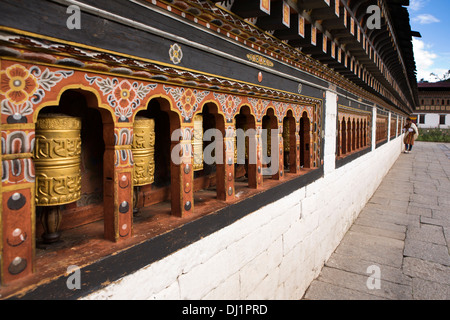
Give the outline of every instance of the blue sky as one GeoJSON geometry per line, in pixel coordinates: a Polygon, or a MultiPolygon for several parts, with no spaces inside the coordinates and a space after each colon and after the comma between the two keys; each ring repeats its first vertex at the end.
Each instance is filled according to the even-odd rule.
{"type": "Polygon", "coordinates": [[[420,32],[423,38],[413,38],[413,44],[417,70],[417,79],[419,80],[423,78],[428,81],[433,82],[440,80],[429,74],[434,73],[441,77],[450,69],[450,20],[448,16],[450,13],[450,0],[410,0],[410,5],[408,8],[410,15],[412,30],[420,32]]]}

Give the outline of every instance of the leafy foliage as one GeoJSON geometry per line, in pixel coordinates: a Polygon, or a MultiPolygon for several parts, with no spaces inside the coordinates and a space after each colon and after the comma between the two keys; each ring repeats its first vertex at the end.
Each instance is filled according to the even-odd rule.
{"type": "Polygon", "coordinates": [[[419,136],[417,140],[417,141],[438,142],[450,142],[450,129],[438,129],[440,128],[426,129],[420,128],[419,131],[419,136]]]}

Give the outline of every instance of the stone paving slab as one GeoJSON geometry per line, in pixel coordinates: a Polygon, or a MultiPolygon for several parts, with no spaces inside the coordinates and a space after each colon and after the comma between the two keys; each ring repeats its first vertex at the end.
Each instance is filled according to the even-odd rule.
{"type": "Polygon", "coordinates": [[[350,227],[350,231],[353,231],[362,233],[370,235],[378,236],[400,240],[404,240],[405,238],[405,232],[394,231],[388,229],[375,227],[372,225],[367,226],[358,224],[353,224],[351,228],[350,227]]]}
{"type": "Polygon", "coordinates": [[[375,219],[379,221],[389,222],[394,224],[406,226],[413,226],[420,227],[420,217],[416,215],[411,215],[404,213],[399,213],[388,209],[384,211],[377,210],[376,212],[368,210],[366,212],[365,210],[360,213],[360,215],[363,219],[364,217],[368,218],[375,219]]]}
{"type": "Polygon", "coordinates": [[[443,230],[443,227],[439,226],[422,224],[419,228],[415,227],[408,227],[406,235],[406,239],[411,239],[421,241],[437,244],[439,245],[446,246],[446,243],[443,230]]]}
{"type": "MultiPolygon", "coordinates": [[[[411,285],[412,281],[410,276],[406,275],[402,270],[398,268],[380,264],[379,261],[364,260],[358,257],[351,256],[335,253],[330,258],[325,265],[326,266],[350,272],[366,276],[366,280],[370,274],[368,273],[369,267],[374,265],[376,263],[380,267],[380,271],[383,279],[390,282],[395,283],[406,285],[411,285]]],[[[410,272],[416,272],[415,269],[410,272]]]]}
{"type": "Polygon", "coordinates": [[[412,205],[408,205],[407,212],[407,214],[422,216],[428,217],[431,218],[432,216],[432,211],[430,208],[424,207],[419,207],[412,205]]]}
{"type": "Polygon", "coordinates": [[[405,257],[404,262],[402,268],[402,273],[406,276],[413,278],[419,278],[430,281],[445,284],[450,286],[450,278],[448,272],[448,267],[444,266],[440,264],[428,261],[410,257],[405,257]]]}
{"type": "Polygon", "coordinates": [[[391,222],[383,221],[369,217],[358,217],[355,222],[354,225],[359,225],[373,227],[381,229],[386,230],[397,232],[406,232],[406,226],[402,225],[399,225],[391,222]]]}
{"type": "Polygon", "coordinates": [[[313,281],[305,293],[303,299],[326,300],[362,300],[383,299],[398,300],[402,299],[431,300],[450,300],[450,144],[417,142],[411,154],[401,154],[398,159],[373,196],[369,201],[323,268],[318,278],[313,281]],[[368,268],[372,266],[379,269],[380,289],[370,289],[367,284],[373,275],[368,268]]]}
{"type": "Polygon", "coordinates": [[[418,278],[414,278],[412,287],[413,289],[413,298],[417,300],[450,300],[450,286],[441,284],[436,282],[429,281],[418,278]]]}
{"type": "Polygon", "coordinates": [[[368,234],[349,230],[346,235],[344,239],[342,240],[341,244],[347,244],[354,245],[360,247],[366,248],[375,247],[379,247],[385,250],[403,250],[403,240],[399,240],[388,237],[373,235],[368,234]]]}
{"type": "Polygon", "coordinates": [[[403,255],[409,257],[413,257],[428,261],[435,262],[443,265],[450,266],[450,257],[446,245],[439,245],[432,243],[411,239],[407,237],[405,241],[405,247],[403,255]]]}
{"type": "Polygon", "coordinates": [[[380,282],[380,289],[371,289],[367,287],[368,275],[361,275],[346,271],[325,266],[318,278],[319,281],[329,283],[352,290],[368,294],[370,294],[389,299],[412,299],[411,287],[408,285],[404,285],[382,280],[380,282]]]}
{"type": "Polygon", "coordinates": [[[450,253],[450,227],[443,227],[444,235],[446,240],[447,246],[447,247],[449,250],[449,255],[450,253]]]}
{"type": "Polygon", "coordinates": [[[388,300],[375,296],[376,295],[367,294],[328,283],[316,280],[310,286],[308,290],[308,294],[304,299],[311,300],[388,300]]]}
{"type": "Polygon", "coordinates": [[[336,249],[335,253],[358,257],[361,259],[377,262],[381,264],[395,267],[400,268],[402,264],[403,256],[403,249],[392,249],[387,251],[385,247],[363,247],[352,244],[341,243],[336,249]]]}
{"type": "Polygon", "coordinates": [[[421,215],[420,220],[421,224],[427,224],[441,226],[449,228],[450,226],[450,221],[438,218],[430,218],[422,216],[421,215]]]}

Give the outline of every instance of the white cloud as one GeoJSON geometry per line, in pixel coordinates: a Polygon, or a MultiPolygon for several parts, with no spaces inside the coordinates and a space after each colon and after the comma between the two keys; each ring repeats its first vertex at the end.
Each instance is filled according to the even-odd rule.
{"type": "Polygon", "coordinates": [[[413,38],[413,42],[414,56],[416,64],[417,70],[417,79],[419,80],[423,78],[428,81],[435,81],[434,77],[430,76],[431,73],[441,73],[437,70],[432,68],[435,62],[438,57],[438,55],[431,51],[431,46],[427,45],[421,40],[413,38]]]}
{"type": "Polygon", "coordinates": [[[423,8],[428,1],[429,0],[411,0],[410,2],[409,9],[412,11],[418,11],[423,8]]]}
{"type": "Polygon", "coordinates": [[[426,24],[437,23],[441,21],[437,18],[430,14],[422,14],[413,18],[412,20],[421,24],[426,24]]]}

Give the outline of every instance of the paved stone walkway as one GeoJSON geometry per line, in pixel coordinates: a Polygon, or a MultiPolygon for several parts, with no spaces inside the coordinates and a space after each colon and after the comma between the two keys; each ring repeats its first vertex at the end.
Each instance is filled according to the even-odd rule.
{"type": "Polygon", "coordinates": [[[392,300],[409,299],[429,300],[450,299],[450,144],[436,143],[416,142],[411,154],[401,154],[394,165],[335,251],[326,263],[317,279],[313,281],[304,295],[304,299],[324,300],[329,299],[345,300],[356,299],[388,299],[392,300]]]}

